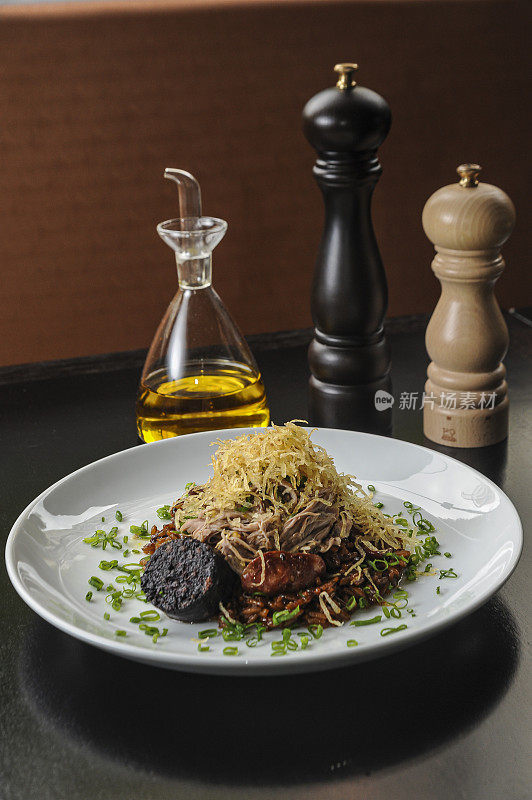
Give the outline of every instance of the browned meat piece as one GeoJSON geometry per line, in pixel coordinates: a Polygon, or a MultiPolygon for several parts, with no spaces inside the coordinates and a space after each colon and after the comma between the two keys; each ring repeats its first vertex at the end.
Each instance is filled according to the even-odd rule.
{"type": "Polygon", "coordinates": [[[273,595],[288,591],[296,591],[311,586],[317,578],[323,576],[326,570],[325,563],[321,557],[317,555],[297,552],[293,553],[278,551],[269,551],[264,554],[264,564],[260,556],[252,560],[246,567],[241,576],[242,588],[249,592],[259,591],[268,595],[273,595]]]}
{"type": "Polygon", "coordinates": [[[285,523],[280,535],[280,542],[283,549],[292,550],[300,547],[305,542],[321,542],[327,535],[338,518],[338,509],[330,506],[317,497],[309,503],[304,509],[293,516],[285,523]]]}

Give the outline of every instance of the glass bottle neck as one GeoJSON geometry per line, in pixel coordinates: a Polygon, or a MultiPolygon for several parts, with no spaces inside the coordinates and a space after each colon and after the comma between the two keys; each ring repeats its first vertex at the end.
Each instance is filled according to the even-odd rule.
{"type": "Polygon", "coordinates": [[[205,288],[211,285],[212,279],[212,255],[210,254],[203,258],[180,260],[176,252],[176,259],[179,285],[181,289],[198,289],[205,288]]]}

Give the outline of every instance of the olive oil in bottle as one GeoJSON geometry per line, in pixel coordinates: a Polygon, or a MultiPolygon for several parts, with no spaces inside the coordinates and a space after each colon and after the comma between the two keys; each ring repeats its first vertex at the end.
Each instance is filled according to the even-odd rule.
{"type": "Polygon", "coordinates": [[[170,304],[151,345],[143,370],[136,403],[137,430],[144,443],[198,431],[228,428],[266,426],[270,420],[265,391],[257,365],[243,337],[211,284],[212,268],[212,251],[228,230],[225,220],[201,216],[200,188],[193,176],[180,170],[167,169],[164,176],[178,183],[181,217],[161,223],[157,227],[159,235],[175,252],[178,274],[179,290],[170,304]]]}
{"type": "Polygon", "coordinates": [[[168,376],[156,372],[146,377],[141,383],[136,410],[138,434],[146,443],[187,433],[224,428],[266,426],[270,420],[263,383],[259,375],[240,364],[210,362],[204,365],[204,372],[187,375],[178,380],[168,380],[168,376]]]}

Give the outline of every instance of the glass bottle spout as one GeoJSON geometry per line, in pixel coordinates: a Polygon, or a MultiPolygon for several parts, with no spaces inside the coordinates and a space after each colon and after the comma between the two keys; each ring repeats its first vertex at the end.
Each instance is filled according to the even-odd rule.
{"type": "Polygon", "coordinates": [[[201,215],[201,192],[200,187],[194,176],[184,170],[165,168],[164,177],[174,181],[178,185],[180,217],[157,224],[157,231],[163,240],[175,253],[179,284],[182,289],[200,289],[210,285],[212,278],[212,252],[223,237],[227,229],[227,224],[224,220],[201,215]]]}
{"type": "Polygon", "coordinates": [[[166,168],[164,172],[164,177],[175,182],[178,188],[180,215],[181,217],[198,218],[202,216],[201,190],[198,182],[192,174],[186,171],[174,168],[166,168]]]}

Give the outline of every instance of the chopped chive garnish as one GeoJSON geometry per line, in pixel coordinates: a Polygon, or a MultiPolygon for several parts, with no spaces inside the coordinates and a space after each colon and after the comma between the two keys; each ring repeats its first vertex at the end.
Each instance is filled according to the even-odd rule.
{"type": "Polygon", "coordinates": [[[157,509],[156,512],[159,518],[163,520],[171,520],[172,516],[170,512],[170,507],[168,504],[157,509]]]}
{"type": "Polygon", "coordinates": [[[102,589],[104,584],[102,580],[96,576],[92,576],[88,581],[88,583],[99,591],[102,589]]]}
{"type": "Polygon", "coordinates": [[[142,527],[134,525],[131,525],[129,530],[131,531],[129,532],[135,535],[141,535],[145,533],[144,529],[142,527]]]}
{"type": "Polygon", "coordinates": [[[150,610],[146,611],[140,612],[139,616],[145,621],[159,621],[161,618],[158,612],[154,610],[150,610]]]}
{"type": "Polygon", "coordinates": [[[127,634],[128,633],[124,630],[117,630],[116,632],[115,630],[115,635],[118,636],[125,637],[127,634]]]}
{"type": "Polygon", "coordinates": [[[238,654],[238,648],[236,647],[225,647],[223,650],[223,654],[227,656],[234,656],[238,654]]]}
{"type": "Polygon", "coordinates": [[[382,615],[377,615],[372,618],[365,620],[356,620],[350,623],[350,625],[355,626],[361,626],[373,624],[380,622],[382,618],[382,615]]]}
{"type": "Polygon", "coordinates": [[[376,571],[381,572],[385,570],[390,566],[385,559],[368,560],[369,565],[376,571]],[[378,566],[379,563],[385,566],[378,566]]]}
{"type": "Polygon", "coordinates": [[[382,509],[384,504],[381,502],[376,502],[378,503],[374,503],[374,507],[378,509],[382,509]]]}
{"type": "Polygon", "coordinates": [[[436,589],[436,592],[439,596],[440,592],[441,587],[439,585],[436,589]]]}
{"type": "Polygon", "coordinates": [[[159,634],[159,630],[157,627],[153,626],[149,626],[144,623],[143,623],[139,625],[139,630],[142,630],[148,636],[152,637],[156,634],[160,635],[159,634]]]}
{"type": "Polygon", "coordinates": [[[123,520],[123,515],[120,510],[116,510],[115,515],[116,520],[120,522],[124,521],[123,520]]]}
{"type": "Polygon", "coordinates": [[[444,570],[440,570],[440,578],[438,579],[447,578],[458,578],[458,576],[456,572],[451,568],[452,569],[444,570]]]}
{"type": "Polygon", "coordinates": [[[399,599],[407,599],[409,595],[407,591],[403,589],[400,589],[394,593],[393,597],[399,599]]]}
{"type": "Polygon", "coordinates": [[[287,645],[284,641],[280,640],[281,641],[275,641],[271,642],[271,647],[272,651],[271,656],[282,656],[286,654],[287,649],[287,645]]]}
{"type": "Polygon", "coordinates": [[[137,624],[141,622],[141,618],[136,616],[132,616],[129,621],[132,623],[137,624]]]}
{"type": "Polygon", "coordinates": [[[401,631],[407,628],[407,624],[403,624],[394,628],[390,627],[381,629],[380,634],[382,636],[386,636],[393,633],[401,631]]]}
{"type": "Polygon", "coordinates": [[[357,641],[353,639],[349,639],[348,641],[347,639],[347,646],[349,647],[353,647],[358,645],[358,641],[357,641]]]}
{"type": "Polygon", "coordinates": [[[348,611],[351,611],[357,604],[357,598],[353,595],[348,601],[345,606],[348,611]]]}
{"type": "Polygon", "coordinates": [[[263,633],[266,629],[266,627],[260,623],[255,623],[256,634],[258,641],[261,641],[263,637],[263,633]]]}
{"type": "Polygon", "coordinates": [[[375,492],[376,490],[375,486],[369,483],[367,487],[368,491],[375,492]]]}
{"type": "Polygon", "coordinates": [[[92,591],[88,591],[85,597],[86,601],[90,602],[92,598],[93,594],[92,591]]]}
{"type": "Polygon", "coordinates": [[[117,527],[113,527],[108,533],[100,529],[96,530],[93,536],[83,538],[84,542],[95,548],[101,546],[104,551],[106,549],[108,544],[115,549],[122,549],[122,544],[116,541],[116,536],[118,529],[117,527]]]}
{"type": "Polygon", "coordinates": [[[107,571],[115,567],[117,567],[119,561],[115,560],[110,561],[102,560],[99,564],[99,568],[105,571],[107,571]]]}
{"type": "Polygon", "coordinates": [[[412,516],[412,520],[413,524],[417,526],[421,531],[428,532],[433,532],[435,529],[434,525],[426,519],[422,517],[420,511],[415,511],[412,516]]]}
{"type": "Polygon", "coordinates": [[[449,552],[445,552],[444,555],[445,557],[449,558],[451,557],[451,553],[449,552]]]}
{"type": "Polygon", "coordinates": [[[300,611],[299,605],[291,611],[278,611],[273,613],[272,619],[273,625],[276,626],[293,618],[298,615],[300,611]]]}
{"type": "Polygon", "coordinates": [[[323,628],[321,624],[314,624],[308,626],[308,630],[312,637],[317,640],[317,639],[322,638],[321,637],[323,633],[323,628]]]}
{"type": "Polygon", "coordinates": [[[384,605],[383,610],[384,614],[386,618],[389,618],[390,616],[390,610],[385,606],[384,605]]]}
{"type": "Polygon", "coordinates": [[[411,502],[407,501],[404,501],[403,504],[405,508],[407,508],[412,514],[415,510],[416,511],[420,510],[420,507],[416,506],[414,506],[411,502]]]}
{"type": "Polygon", "coordinates": [[[198,644],[198,648],[197,646],[198,651],[203,652],[211,651],[210,650],[210,646],[201,644],[198,644]]]}
{"type": "Polygon", "coordinates": [[[128,563],[124,563],[120,564],[119,569],[125,572],[132,573],[136,572],[140,573],[142,567],[139,563],[135,562],[130,562],[128,563]]]}
{"type": "Polygon", "coordinates": [[[198,636],[200,639],[213,638],[217,636],[218,634],[218,630],[216,629],[206,629],[204,630],[199,632],[198,636]]]}

